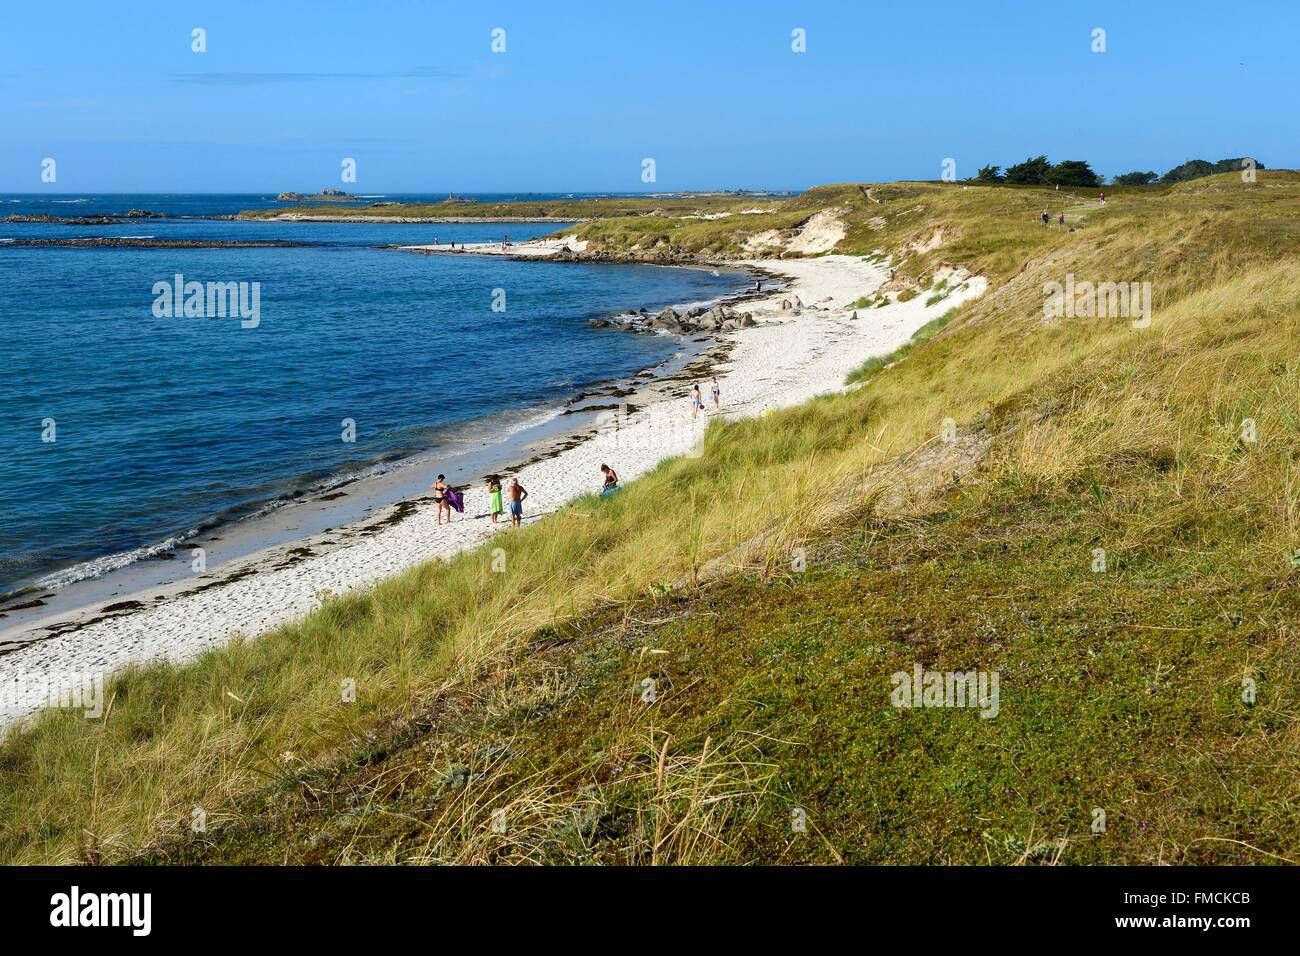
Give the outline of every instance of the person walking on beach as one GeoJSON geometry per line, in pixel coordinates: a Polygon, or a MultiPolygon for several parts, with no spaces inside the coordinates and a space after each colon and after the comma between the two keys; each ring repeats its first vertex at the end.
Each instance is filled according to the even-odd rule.
{"type": "Polygon", "coordinates": [[[711,386],[711,395],[715,411],[720,409],[720,387],[715,375],[712,379],[711,386]]]}
{"type": "Polygon", "coordinates": [[[616,471],[606,464],[600,464],[600,470],[604,477],[601,496],[607,496],[621,489],[616,471]]]}
{"type": "Polygon", "coordinates": [[[451,505],[447,498],[447,493],[451,488],[445,481],[445,475],[439,474],[436,481],[432,486],[433,496],[437,511],[437,524],[441,526],[444,510],[447,517],[447,523],[451,523],[451,505]]]}
{"type": "Polygon", "coordinates": [[[695,418],[703,406],[701,391],[697,382],[692,387],[691,393],[692,417],[695,418]]]}
{"type": "Polygon", "coordinates": [[[528,497],[528,493],[518,481],[517,477],[513,477],[506,491],[508,500],[512,526],[517,527],[521,524],[523,513],[523,502],[528,497]]]}
{"type": "Polygon", "coordinates": [[[489,506],[491,524],[497,524],[499,515],[503,512],[502,489],[499,477],[491,474],[487,479],[487,487],[489,498],[489,506]]]}

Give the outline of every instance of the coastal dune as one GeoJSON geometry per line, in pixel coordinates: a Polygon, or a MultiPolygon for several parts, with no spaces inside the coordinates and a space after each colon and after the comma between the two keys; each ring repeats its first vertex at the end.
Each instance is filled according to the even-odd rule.
{"type": "MultiPolygon", "coordinates": [[[[625,483],[651,470],[664,459],[693,452],[710,418],[752,416],[843,388],[846,375],[868,358],[891,353],[927,322],[985,291],[984,279],[961,275],[962,283],[944,300],[927,306],[923,297],[855,313],[850,304],[884,286],[889,270],[875,261],[854,256],[829,255],[810,259],[756,260],[744,263],[788,280],[784,290],[746,303],[758,325],[726,334],[732,349],[714,370],[721,387],[721,408],[716,414],[708,400],[709,374],[698,379],[708,408],[695,417],[681,381],[644,406],[606,413],[593,434],[514,472],[527,490],[526,521],[537,521],[580,495],[600,489],[600,463],[612,464],[625,483]]],[[[346,593],[433,558],[445,558],[511,532],[507,519],[495,526],[486,519],[487,495],[481,481],[465,489],[465,513],[439,527],[433,504],[427,496],[389,506],[365,521],[363,533],[331,533],[331,545],[320,539],[276,547],[226,564],[202,577],[148,590],[130,598],[37,622],[0,638],[0,683],[55,681],[65,674],[110,673],[131,664],[160,659],[181,663],[239,636],[251,637],[303,616],[319,606],[324,595],[346,593]],[[291,550],[305,545],[310,556],[288,561],[291,550]]],[[[0,719],[11,722],[36,708],[9,701],[0,719]]],[[[533,243],[538,255],[565,248],[562,243],[533,243]]]]}

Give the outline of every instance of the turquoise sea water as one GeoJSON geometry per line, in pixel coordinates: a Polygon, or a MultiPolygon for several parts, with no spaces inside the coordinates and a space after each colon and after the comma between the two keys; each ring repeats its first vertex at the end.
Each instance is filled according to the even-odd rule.
{"type": "MultiPolygon", "coordinates": [[[[502,437],[594,383],[620,378],[664,361],[682,346],[675,338],[590,328],[589,319],[630,309],[711,300],[746,286],[744,274],[696,270],[417,255],[374,246],[397,243],[497,241],[506,231],[514,241],[554,231],[558,225],[513,223],[415,225],[238,222],[182,219],[136,221],[117,226],[0,223],[0,594],[41,580],[47,585],[97,573],[100,559],[150,548],[216,521],[231,520],[415,452],[452,446],[463,432],[502,437]],[[258,284],[258,319],[155,315],[156,284],[173,282],[179,273],[187,281],[258,284]],[[210,239],[275,239],[312,243],[304,248],[198,249],[22,248],[4,240],[84,236],[210,239]]],[[[0,195],[0,216],[15,211],[87,216],[139,208],[189,215],[220,215],[256,205],[266,197],[77,197],[21,203],[0,195]]]]}

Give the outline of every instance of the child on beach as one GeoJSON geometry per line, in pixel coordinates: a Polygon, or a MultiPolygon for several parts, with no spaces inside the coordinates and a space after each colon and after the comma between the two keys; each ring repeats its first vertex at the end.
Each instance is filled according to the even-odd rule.
{"type": "Polygon", "coordinates": [[[507,492],[512,526],[517,527],[521,524],[523,513],[522,503],[528,497],[528,493],[518,481],[517,477],[511,479],[507,492]]]}
{"type": "Polygon", "coordinates": [[[607,464],[601,464],[600,470],[604,476],[604,480],[601,495],[604,496],[614,493],[620,489],[617,473],[607,464]]]}
{"type": "Polygon", "coordinates": [[[487,477],[487,488],[489,496],[489,503],[490,519],[492,524],[497,524],[499,515],[503,513],[502,490],[500,479],[495,475],[487,477]]]}
{"type": "Polygon", "coordinates": [[[720,387],[716,377],[713,377],[711,384],[711,396],[715,410],[720,409],[720,387]]]}

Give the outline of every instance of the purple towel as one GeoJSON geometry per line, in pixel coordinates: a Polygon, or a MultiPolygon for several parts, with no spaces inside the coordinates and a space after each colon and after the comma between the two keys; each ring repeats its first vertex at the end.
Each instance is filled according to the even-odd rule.
{"type": "Polygon", "coordinates": [[[456,512],[463,513],[464,509],[463,497],[462,493],[452,489],[448,489],[444,495],[447,502],[456,512]]]}

